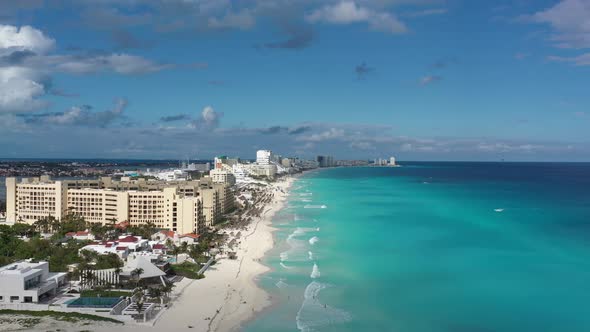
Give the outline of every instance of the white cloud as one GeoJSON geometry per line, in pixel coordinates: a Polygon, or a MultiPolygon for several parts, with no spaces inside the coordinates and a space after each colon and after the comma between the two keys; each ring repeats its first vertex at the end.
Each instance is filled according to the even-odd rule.
{"type": "Polygon", "coordinates": [[[41,99],[47,92],[47,83],[51,81],[51,74],[57,72],[75,73],[80,74],[104,71],[110,71],[121,74],[137,74],[154,72],[173,67],[169,64],[159,64],[139,56],[124,54],[92,55],[71,55],[49,54],[55,47],[55,40],[45,35],[42,31],[29,26],[18,27],[9,25],[0,25],[0,113],[17,113],[35,111],[48,106],[47,102],[41,99]]]}
{"type": "Polygon", "coordinates": [[[556,46],[564,48],[590,48],[590,1],[586,0],[562,0],[552,7],[525,17],[529,21],[548,24],[553,28],[554,32],[551,38],[556,44],[556,46]]]}
{"type": "Polygon", "coordinates": [[[564,62],[571,63],[578,66],[590,66],[590,53],[586,53],[581,55],[573,57],[552,56],[548,56],[547,59],[551,61],[560,62],[564,62]]]}
{"type": "Polygon", "coordinates": [[[345,133],[343,129],[337,128],[329,128],[329,129],[322,132],[313,134],[308,136],[302,136],[298,139],[302,141],[315,142],[319,142],[323,141],[336,139],[341,138],[345,136],[345,133]]]}
{"type": "Polygon", "coordinates": [[[116,100],[113,108],[108,110],[96,112],[92,111],[92,108],[88,106],[75,106],[63,112],[36,114],[31,114],[25,117],[26,121],[31,124],[78,126],[91,127],[106,127],[116,121],[123,117],[123,113],[128,104],[127,100],[120,98],[116,100]]]}
{"type": "Polygon", "coordinates": [[[42,78],[40,73],[27,68],[17,67],[5,67],[0,69],[0,113],[6,112],[11,113],[27,112],[34,111],[47,105],[47,103],[38,99],[36,99],[46,93],[44,85],[41,83],[42,78]]]}
{"type": "Polygon", "coordinates": [[[198,129],[211,130],[217,128],[219,125],[221,117],[223,117],[223,113],[216,112],[211,106],[207,106],[203,108],[200,117],[190,123],[188,127],[198,129]]]}
{"type": "Polygon", "coordinates": [[[52,49],[55,45],[55,40],[52,39],[45,36],[42,31],[35,29],[30,26],[23,26],[19,28],[15,26],[7,25],[0,25],[0,51],[4,49],[23,50],[29,50],[42,55],[52,49]]]}
{"type": "Polygon", "coordinates": [[[313,11],[304,18],[311,23],[318,23],[322,22],[332,24],[346,24],[367,22],[371,30],[397,34],[407,32],[407,28],[404,23],[398,20],[393,14],[386,12],[378,12],[372,9],[358,5],[353,1],[342,1],[333,5],[327,5],[313,11]]]}
{"type": "MultiPolygon", "coordinates": [[[[82,57],[72,56],[55,56],[38,59],[40,65],[54,65],[55,70],[64,72],[81,74],[102,71],[111,71],[122,74],[140,74],[160,71],[172,67],[172,65],[166,64],[159,64],[139,56],[124,54],[111,54],[106,55],[82,57]]],[[[35,59],[29,62],[34,63],[35,59]]]]}

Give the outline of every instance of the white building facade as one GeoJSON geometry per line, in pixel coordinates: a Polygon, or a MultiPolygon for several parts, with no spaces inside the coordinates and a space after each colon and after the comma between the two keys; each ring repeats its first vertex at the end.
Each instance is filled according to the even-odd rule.
{"type": "Polygon", "coordinates": [[[49,273],[49,262],[39,262],[35,263],[28,261],[21,261],[0,267],[0,304],[15,303],[37,303],[42,299],[51,297],[55,295],[59,287],[65,284],[66,273],[49,273]]]}

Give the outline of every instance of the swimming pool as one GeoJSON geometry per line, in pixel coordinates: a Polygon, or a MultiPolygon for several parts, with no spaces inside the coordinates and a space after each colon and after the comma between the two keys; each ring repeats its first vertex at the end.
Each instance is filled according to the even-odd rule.
{"type": "Polygon", "coordinates": [[[111,308],[124,299],[117,297],[79,297],[81,298],[74,299],[66,302],[68,307],[77,308],[111,308]]]}

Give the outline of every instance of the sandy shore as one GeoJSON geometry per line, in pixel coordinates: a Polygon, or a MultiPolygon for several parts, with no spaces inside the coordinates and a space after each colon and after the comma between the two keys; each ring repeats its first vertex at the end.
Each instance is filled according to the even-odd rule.
{"type": "MultiPolygon", "coordinates": [[[[170,331],[188,330],[195,331],[217,331],[221,332],[237,330],[244,322],[252,318],[255,314],[271,304],[269,295],[255,284],[257,277],[270,269],[266,266],[262,265],[260,261],[266,252],[273,247],[274,243],[271,224],[274,214],[282,208],[288,195],[289,189],[296,177],[287,177],[269,185],[266,190],[274,194],[272,201],[264,205],[264,210],[259,217],[255,217],[245,230],[238,230],[242,233],[236,250],[237,260],[220,259],[205,272],[205,278],[200,280],[191,280],[186,278],[177,284],[173,291],[171,307],[159,314],[154,321],[142,324],[129,324],[115,327],[119,331],[134,331],[149,330],[170,331]]],[[[92,331],[112,331],[113,329],[102,324],[93,324],[85,327],[92,331]]],[[[68,326],[63,325],[63,330],[69,331],[68,326]]]]}
{"type": "Polygon", "coordinates": [[[176,286],[177,299],[173,302],[173,306],[169,309],[156,321],[154,328],[167,330],[172,329],[176,330],[187,329],[191,326],[198,331],[229,331],[237,329],[241,323],[249,319],[256,313],[271,304],[268,294],[256,285],[255,280],[261,274],[270,269],[261,264],[260,260],[269,249],[274,246],[271,223],[273,215],[282,208],[294,178],[291,177],[272,184],[269,189],[273,191],[274,195],[273,201],[266,205],[261,217],[253,220],[243,233],[237,252],[238,260],[222,259],[207,271],[205,279],[194,281],[185,280],[176,286]]]}

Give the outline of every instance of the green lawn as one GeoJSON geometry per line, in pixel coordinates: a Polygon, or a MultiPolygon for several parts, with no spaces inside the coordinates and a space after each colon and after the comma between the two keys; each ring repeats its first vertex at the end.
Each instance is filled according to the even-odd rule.
{"type": "Polygon", "coordinates": [[[103,321],[115,323],[120,324],[124,324],[123,322],[111,318],[87,314],[72,312],[43,311],[14,310],[6,309],[0,310],[0,315],[20,315],[34,317],[50,317],[57,320],[61,321],[72,322],[77,322],[81,320],[103,321]]]}
{"type": "Polygon", "coordinates": [[[171,265],[171,267],[175,274],[181,276],[191,279],[200,279],[204,278],[204,274],[199,274],[196,272],[200,269],[199,265],[187,262],[184,262],[184,263],[176,265],[171,265]]]}

